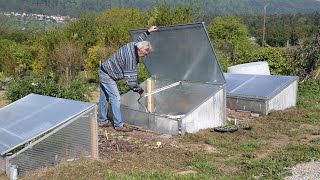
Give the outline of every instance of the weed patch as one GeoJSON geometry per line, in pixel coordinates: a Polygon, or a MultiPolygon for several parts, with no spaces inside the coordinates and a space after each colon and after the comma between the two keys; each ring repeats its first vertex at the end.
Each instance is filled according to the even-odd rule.
{"type": "Polygon", "coordinates": [[[311,80],[304,83],[299,86],[299,100],[297,106],[297,107],[302,108],[310,108],[318,110],[320,110],[320,80],[318,79],[316,80],[311,80]]]}
{"type": "Polygon", "coordinates": [[[260,149],[260,144],[256,142],[250,141],[248,142],[242,143],[237,146],[239,147],[236,147],[236,151],[237,150],[241,152],[253,152],[259,149],[260,149]]]}
{"type": "Polygon", "coordinates": [[[225,148],[229,147],[232,143],[232,141],[224,139],[218,139],[214,137],[211,137],[207,139],[207,143],[210,145],[212,145],[218,148],[225,148]]]}

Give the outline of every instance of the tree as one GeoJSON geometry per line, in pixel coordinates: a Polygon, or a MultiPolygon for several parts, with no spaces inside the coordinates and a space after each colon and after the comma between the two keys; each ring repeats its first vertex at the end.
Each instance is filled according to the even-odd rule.
{"type": "Polygon", "coordinates": [[[268,62],[271,74],[276,75],[290,75],[291,73],[291,64],[292,60],[290,56],[284,51],[286,50],[267,45],[265,48],[262,48],[254,52],[253,53],[250,57],[250,62],[264,61],[268,62]]]}
{"type": "Polygon", "coordinates": [[[253,46],[251,42],[248,38],[249,35],[247,27],[241,23],[239,18],[229,16],[227,17],[217,17],[212,20],[208,27],[208,33],[214,45],[217,50],[222,52],[230,62],[226,64],[239,64],[237,63],[248,61],[247,57],[251,52],[253,50],[253,46]]]}
{"type": "Polygon", "coordinates": [[[54,56],[56,60],[57,66],[57,70],[60,75],[60,77],[65,83],[69,83],[69,81],[75,77],[83,67],[83,60],[82,47],[76,42],[65,40],[56,45],[54,51],[53,50],[54,56]]]}
{"type": "Polygon", "coordinates": [[[105,47],[97,45],[98,46],[94,46],[88,49],[87,58],[86,56],[84,64],[85,68],[85,69],[89,76],[92,77],[97,80],[99,66],[101,61],[104,61],[116,51],[116,49],[112,47],[108,46],[109,47],[105,47]]]}
{"type": "Polygon", "coordinates": [[[67,25],[65,28],[65,32],[69,35],[66,36],[71,37],[75,40],[79,41],[82,45],[83,46],[85,51],[90,47],[95,45],[97,41],[97,36],[95,30],[95,26],[96,16],[92,13],[86,13],[84,14],[76,20],[69,23],[67,25]]]}
{"type": "Polygon", "coordinates": [[[15,42],[8,40],[0,40],[0,70],[2,73],[3,71],[6,76],[11,76],[15,75],[15,68],[17,64],[16,60],[13,54],[14,50],[17,45],[15,42]]]}
{"type": "Polygon", "coordinates": [[[104,12],[97,18],[96,23],[95,29],[97,34],[98,44],[102,44],[108,46],[114,46],[118,47],[130,41],[130,37],[128,31],[131,29],[144,27],[145,22],[144,17],[142,13],[135,9],[129,9],[125,10],[123,9],[113,8],[104,12]]]}
{"type": "Polygon", "coordinates": [[[168,25],[179,24],[192,23],[195,19],[195,13],[192,8],[191,6],[186,6],[178,5],[177,7],[173,7],[167,4],[163,4],[158,6],[157,6],[152,9],[149,11],[147,16],[148,20],[148,25],[154,25],[163,26],[168,25]]]}
{"type": "Polygon", "coordinates": [[[295,51],[292,53],[294,58],[294,62],[296,73],[296,74],[301,76],[305,80],[313,78],[315,79],[320,77],[320,30],[318,30],[318,31],[310,41],[308,41],[295,51]]]}
{"type": "Polygon", "coordinates": [[[33,61],[31,66],[34,73],[38,75],[43,75],[45,72],[47,68],[47,53],[46,49],[43,45],[38,42],[34,42],[30,47],[30,51],[32,56],[33,61]]]}
{"type": "Polygon", "coordinates": [[[31,62],[32,64],[31,54],[28,48],[28,46],[18,44],[10,40],[0,40],[0,71],[4,72],[6,76],[14,76],[24,72],[31,69],[31,62]]]}

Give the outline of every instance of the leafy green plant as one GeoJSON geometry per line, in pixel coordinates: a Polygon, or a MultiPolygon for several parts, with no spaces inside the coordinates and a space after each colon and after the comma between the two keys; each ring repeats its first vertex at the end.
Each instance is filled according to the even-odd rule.
{"type": "Polygon", "coordinates": [[[297,106],[300,108],[311,108],[315,109],[320,110],[320,80],[318,79],[314,80],[310,80],[305,82],[301,84],[299,84],[299,100],[297,106]]]}
{"type": "Polygon", "coordinates": [[[195,9],[194,11],[191,5],[186,6],[180,5],[176,6],[171,6],[165,3],[155,7],[149,11],[147,17],[148,21],[148,25],[155,25],[162,26],[167,25],[180,24],[191,23],[195,19],[198,14],[200,14],[200,9],[195,9]]]}
{"type": "Polygon", "coordinates": [[[294,58],[294,67],[297,75],[301,76],[304,80],[309,79],[315,79],[320,77],[320,30],[318,30],[314,35],[314,37],[310,40],[305,43],[295,51],[293,51],[292,55],[294,58]]]}
{"type": "Polygon", "coordinates": [[[249,33],[247,27],[241,23],[239,18],[235,17],[228,16],[226,17],[215,17],[212,21],[207,28],[209,36],[212,41],[215,48],[220,52],[219,57],[223,55],[228,62],[220,62],[222,65],[227,64],[232,64],[230,65],[238,64],[244,60],[241,59],[246,59],[253,49],[253,45],[248,38],[249,33]]]}
{"type": "Polygon", "coordinates": [[[283,49],[276,48],[269,46],[266,47],[261,49],[260,49],[252,54],[252,57],[248,58],[251,60],[247,61],[248,62],[267,61],[270,69],[271,74],[276,75],[290,75],[291,73],[291,64],[292,60],[286,53],[283,49]]]}
{"type": "Polygon", "coordinates": [[[16,78],[12,81],[7,84],[6,89],[6,98],[11,101],[15,101],[31,93],[62,98],[78,100],[85,101],[89,101],[89,94],[88,89],[83,82],[76,80],[70,81],[69,85],[65,85],[56,81],[56,80],[47,76],[40,77],[38,76],[29,75],[23,78],[16,78]]]}
{"type": "Polygon", "coordinates": [[[0,72],[0,90],[4,84],[5,78],[4,73],[2,72],[0,72]]]}

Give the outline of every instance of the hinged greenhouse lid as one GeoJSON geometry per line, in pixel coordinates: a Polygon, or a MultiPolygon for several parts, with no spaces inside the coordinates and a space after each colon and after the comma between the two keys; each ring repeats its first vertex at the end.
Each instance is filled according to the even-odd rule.
{"type": "MultiPolygon", "coordinates": [[[[198,23],[194,24],[178,25],[172,26],[158,27],[158,31],[151,33],[146,40],[151,42],[154,51],[144,58],[143,61],[151,76],[159,78],[168,79],[181,80],[219,84],[225,84],[225,80],[211,43],[203,23],[198,23]]],[[[141,29],[130,31],[132,39],[136,40],[140,34],[147,29],[141,29]]]]}
{"type": "Polygon", "coordinates": [[[0,109],[0,154],[3,155],[8,152],[30,141],[68,121],[74,117],[95,106],[95,104],[88,103],[77,101],[51,97],[34,94],[31,94],[0,109]]]}

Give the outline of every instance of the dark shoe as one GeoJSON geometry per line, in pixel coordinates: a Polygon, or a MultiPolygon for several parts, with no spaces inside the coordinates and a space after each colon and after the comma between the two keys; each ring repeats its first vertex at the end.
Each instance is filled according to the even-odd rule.
{"type": "Polygon", "coordinates": [[[120,127],[115,127],[116,132],[117,131],[126,132],[132,132],[133,130],[133,129],[129,127],[122,126],[120,127]]]}
{"type": "Polygon", "coordinates": [[[104,122],[98,122],[99,127],[112,127],[112,123],[108,120],[104,122]]]}

